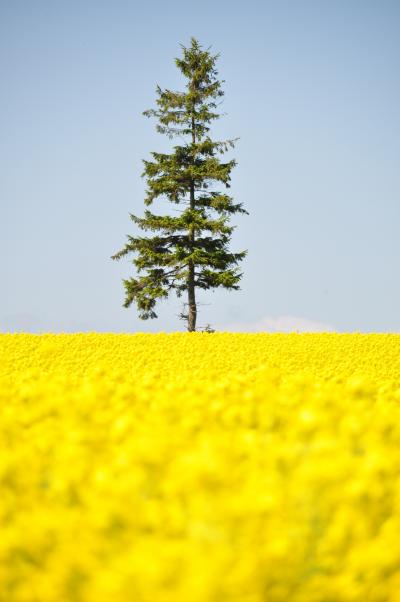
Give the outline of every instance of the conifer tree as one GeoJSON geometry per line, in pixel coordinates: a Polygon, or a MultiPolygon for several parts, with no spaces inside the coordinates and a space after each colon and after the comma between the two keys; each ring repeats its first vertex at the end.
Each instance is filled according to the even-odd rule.
{"type": "Polygon", "coordinates": [[[144,111],[144,115],[158,119],[156,130],[170,138],[178,137],[184,143],[173,147],[171,154],[152,152],[153,160],[144,160],[142,177],[146,176],[147,186],[144,204],[149,207],[156,199],[166,199],[178,208],[179,215],[158,215],[146,209],[142,218],[130,213],[131,219],[141,230],[151,232],[150,236],[128,236],[128,241],[122,250],[111,257],[116,260],[134,253],[133,263],[139,275],[123,281],[126,295],[124,306],[128,307],[135,302],[141,319],[156,318],[155,307],[157,301],[167,297],[172,290],[179,296],[187,293],[187,312],[180,315],[187,323],[187,331],[195,331],[197,315],[196,289],[206,290],[215,288],[238,289],[241,275],[237,264],[246,256],[246,251],[232,253],[228,247],[233,229],[229,222],[233,214],[247,212],[240,203],[234,203],[231,196],[214,188],[218,184],[230,188],[230,174],[236,163],[234,159],[224,162],[218,157],[233,147],[237,139],[214,141],[209,134],[211,122],[220,117],[217,100],[224,95],[215,65],[220,54],[213,55],[202,47],[192,36],[190,47],[181,46],[184,55],[174,61],[187,81],[183,93],[157,87],[157,108],[144,111]]]}

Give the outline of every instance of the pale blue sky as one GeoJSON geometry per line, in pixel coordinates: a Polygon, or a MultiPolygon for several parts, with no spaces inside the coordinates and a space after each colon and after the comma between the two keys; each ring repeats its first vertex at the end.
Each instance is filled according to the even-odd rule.
{"type": "Polygon", "coordinates": [[[181,89],[183,83],[173,61],[193,35],[220,55],[219,72],[225,83],[224,118],[213,128],[215,137],[241,137],[231,156],[239,160],[232,179],[231,194],[248,208],[251,216],[238,218],[232,247],[248,250],[241,291],[201,294],[200,323],[223,329],[313,329],[329,327],[341,331],[400,331],[400,235],[400,2],[387,0],[266,1],[136,2],[1,0],[0,5],[0,124],[1,278],[0,331],[149,331],[183,329],[177,318],[181,303],[174,298],[160,306],[159,320],[141,322],[133,308],[124,310],[122,279],[132,273],[129,261],[116,263],[109,258],[134,231],[128,213],[142,213],[145,181],[140,177],[142,162],[151,151],[171,148],[171,141],[155,132],[154,123],[141,113],[155,104],[155,86],[181,89]]]}

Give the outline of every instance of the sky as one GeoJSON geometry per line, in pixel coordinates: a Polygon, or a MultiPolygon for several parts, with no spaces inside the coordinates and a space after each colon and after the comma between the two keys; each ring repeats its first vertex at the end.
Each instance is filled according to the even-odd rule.
{"type": "Polygon", "coordinates": [[[219,57],[217,68],[224,87],[223,116],[210,131],[213,138],[241,138],[227,157],[237,159],[229,193],[249,211],[249,216],[235,216],[232,250],[247,250],[240,291],[209,291],[199,295],[199,327],[209,324],[217,330],[262,331],[400,332],[400,34],[400,2],[388,0],[211,1],[155,0],[151,2],[68,0],[0,0],[0,207],[0,332],[153,332],[185,329],[178,318],[182,301],[172,297],[159,305],[158,320],[139,321],[135,307],[125,309],[122,279],[135,275],[130,260],[115,262],[109,258],[136,232],[128,213],[142,214],[146,182],[141,176],[143,164],[152,151],[168,152],[174,142],[156,132],[154,122],[141,114],[155,105],[155,86],[179,90],[185,85],[174,61],[193,36],[219,57]]]}

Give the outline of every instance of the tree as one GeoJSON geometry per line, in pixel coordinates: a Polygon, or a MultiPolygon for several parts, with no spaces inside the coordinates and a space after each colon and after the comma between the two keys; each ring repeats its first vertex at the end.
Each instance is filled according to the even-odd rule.
{"type": "Polygon", "coordinates": [[[158,215],[145,208],[143,218],[130,214],[131,219],[141,230],[152,232],[151,236],[128,236],[128,243],[111,258],[117,260],[132,253],[136,256],[132,261],[139,275],[123,281],[126,295],[124,305],[128,307],[135,302],[141,319],[156,318],[155,307],[158,300],[167,298],[172,290],[179,296],[187,292],[187,312],[180,315],[187,323],[187,331],[195,331],[197,315],[196,289],[206,290],[220,287],[237,290],[241,275],[237,265],[248,252],[231,252],[228,247],[234,227],[228,223],[232,215],[238,213],[247,214],[241,203],[234,203],[230,195],[211,189],[216,182],[230,188],[230,174],[236,163],[235,159],[223,163],[218,156],[233,148],[237,139],[214,141],[209,137],[210,123],[221,116],[216,111],[218,105],[217,100],[224,95],[215,66],[219,54],[213,55],[202,47],[192,36],[190,47],[181,46],[184,55],[174,61],[187,81],[184,93],[157,87],[157,108],[144,111],[145,116],[158,118],[157,131],[171,138],[178,137],[185,143],[174,147],[171,154],[152,152],[153,161],[145,160],[142,177],[146,176],[147,188],[144,203],[148,207],[157,199],[164,199],[177,206],[179,215],[158,215]]]}

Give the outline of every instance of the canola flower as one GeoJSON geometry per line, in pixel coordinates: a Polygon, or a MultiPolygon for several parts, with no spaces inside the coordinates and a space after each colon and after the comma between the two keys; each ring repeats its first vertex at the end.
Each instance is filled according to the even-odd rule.
{"type": "Polygon", "coordinates": [[[400,600],[400,335],[180,333],[120,335],[92,333],[72,335],[0,335],[0,528],[0,602],[372,602],[396,602],[400,600]]]}

